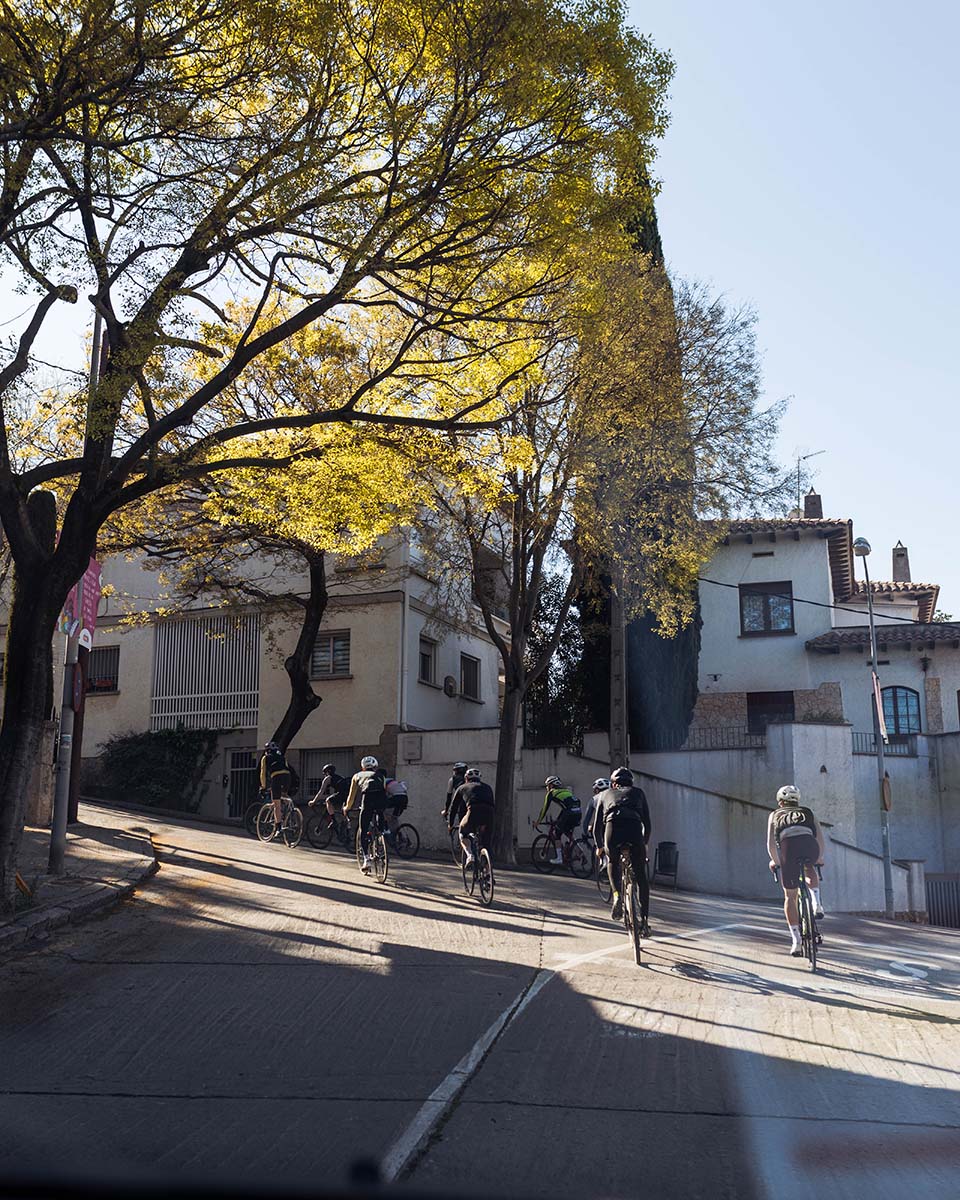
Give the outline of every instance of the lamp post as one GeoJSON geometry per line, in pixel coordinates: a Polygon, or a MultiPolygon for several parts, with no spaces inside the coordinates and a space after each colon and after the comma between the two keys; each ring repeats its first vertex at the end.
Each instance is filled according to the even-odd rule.
{"type": "Polygon", "coordinates": [[[885,915],[888,920],[895,918],[889,824],[889,817],[886,804],[884,749],[882,701],[878,672],[877,646],[871,584],[866,560],[871,551],[870,543],[864,538],[857,538],[853,544],[854,555],[863,560],[867,595],[872,666],[874,728],[879,788],[883,869],[884,879],[885,915]]]}

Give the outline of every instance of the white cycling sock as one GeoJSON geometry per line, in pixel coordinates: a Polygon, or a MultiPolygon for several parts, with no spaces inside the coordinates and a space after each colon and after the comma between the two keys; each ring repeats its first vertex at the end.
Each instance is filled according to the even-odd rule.
{"type": "Polygon", "coordinates": [[[799,926],[789,925],[792,941],[795,946],[801,944],[801,935],[799,926]]]}
{"type": "Polygon", "coordinates": [[[814,904],[814,910],[819,911],[822,907],[820,896],[820,887],[810,889],[814,904]]]}

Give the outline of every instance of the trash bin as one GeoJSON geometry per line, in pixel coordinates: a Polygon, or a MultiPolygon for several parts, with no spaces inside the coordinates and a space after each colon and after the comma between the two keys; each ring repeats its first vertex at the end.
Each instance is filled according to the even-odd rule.
{"type": "Polygon", "coordinates": [[[670,841],[665,841],[657,844],[654,862],[653,879],[660,875],[673,879],[674,890],[677,886],[679,853],[677,843],[670,841]]]}

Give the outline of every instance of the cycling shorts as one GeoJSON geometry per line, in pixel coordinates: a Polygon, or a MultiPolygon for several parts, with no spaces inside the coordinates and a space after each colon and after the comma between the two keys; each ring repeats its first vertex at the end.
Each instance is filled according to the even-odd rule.
{"type": "Polygon", "coordinates": [[[285,792],[289,796],[291,779],[289,771],[280,771],[271,776],[269,783],[269,787],[271,794],[273,800],[279,800],[285,792]]]}
{"type": "Polygon", "coordinates": [[[492,832],[494,819],[495,808],[491,805],[472,805],[467,810],[465,815],[460,823],[460,833],[465,836],[469,833],[477,833],[484,829],[488,835],[492,832]]]}
{"type": "Polygon", "coordinates": [[[557,819],[556,824],[557,833],[560,836],[571,834],[582,820],[582,811],[578,808],[571,808],[563,811],[557,819]]]}
{"type": "Polygon", "coordinates": [[[811,863],[816,863],[819,858],[819,847],[815,837],[809,833],[784,837],[781,841],[779,847],[782,886],[787,889],[798,889],[803,860],[807,860],[811,863]]]}

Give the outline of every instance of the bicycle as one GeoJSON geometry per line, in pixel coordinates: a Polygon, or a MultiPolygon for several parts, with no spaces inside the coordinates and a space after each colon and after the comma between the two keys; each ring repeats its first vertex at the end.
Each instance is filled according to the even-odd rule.
{"type": "Polygon", "coordinates": [[[606,860],[603,851],[595,855],[596,872],[597,876],[596,880],[599,894],[604,905],[609,908],[612,897],[612,889],[606,867],[606,860]]]}
{"type": "Polygon", "coordinates": [[[455,867],[460,868],[463,862],[463,849],[459,839],[459,824],[454,824],[449,830],[449,834],[451,854],[455,867]]]}
{"type": "Polygon", "coordinates": [[[471,831],[465,835],[470,846],[470,852],[473,858],[469,865],[465,855],[461,866],[464,888],[467,895],[472,895],[479,882],[481,904],[488,907],[492,904],[494,892],[494,878],[491,858],[486,847],[481,847],[477,834],[471,831]]]}
{"type": "MultiPolygon", "coordinates": [[[[542,873],[552,873],[557,865],[567,866],[576,877],[588,878],[593,870],[593,852],[584,838],[560,839],[557,833],[557,822],[550,818],[547,831],[535,838],[531,848],[531,859],[535,868],[542,873]],[[562,863],[555,862],[558,843],[561,845],[562,863]]],[[[543,829],[542,825],[535,822],[534,829],[543,829]]]]}
{"type": "Polygon", "coordinates": [[[329,847],[335,835],[341,847],[348,850],[353,841],[349,819],[341,812],[333,817],[324,807],[322,811],[314,813],[307,819],[305,831],[307,839],[314,848],[325,849],[329,847]]]}
{"type": "MultiPolygon", "coordinates": [[[[816,972],[818,947],[823,941],[816,920],[812,894],[806,879],[806,868],[812,865],[816,867],[818,877],[822,878],[821,868],[809,859],[805,858],[800,860],[800,872],[798,884],[798,907],[799,913],[802,957],[809,962],[811,972],[816,972]]],[[[775,867],[772,874],[779,885],[780,867],[775,867]]]]}
{"type": "Polygon", "coordinates": [[[385,835],[393,849],[400,858],[407,860],[414,858],[419,851],[420,841],[419,831],[410,823],[399,824],[395,829],[390,826],[388,821],[385,835]]]}
{"type": "Polygon", "coordinates": [[[269,789],[259,789],[256,798],[249,803],[244,810],[242,820],[245,830],[250,837],[257,838],[257,818],[264,803],[271,798],[269,789]]]}
{"type": "MultiPolygon", "coordinates": [[[[377,881],[382,884],[386,881],[389,869],[389,854],[385,832],[384,815],[382,810],[375,808],[370,824],[368,833],[369,855],[377,881]]],[[[363,874],[363,854],[361,832],[358,824],[355,847],[358,866],[363,874]]]]}
{"type": "Polygon", "coordinates": [[[636,964],[642,965],[641,940],[644,932],[645,920],[641,916],[639,897],[639,886],[635,877],[630,847],[626,845],[620,847],[621,865],[621,893],[624,925],[632,941],[636,964]]]}
{"type": "Polygon", "coordinates": [[[303,814],[290,797],[285,795],[281,799],[281,818],[278,825],[274,801],[270,800],[262,804],[256,820],[256,833],[259,840],[266,843],[272,842],[279,832],[288,847],[295,848],[299,843],[303,834],[303,814]]]}

